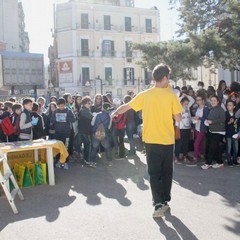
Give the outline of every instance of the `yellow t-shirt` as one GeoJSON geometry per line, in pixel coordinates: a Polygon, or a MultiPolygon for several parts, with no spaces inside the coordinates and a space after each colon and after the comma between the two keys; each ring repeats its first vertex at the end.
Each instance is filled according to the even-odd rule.
{"type": "Polygon", "coordinates": [[[152,88],[140,93],[133,99],[129,102],[129,106],[136,111],[142,110],[143,122],[143,141],[146,143],[156,144],[169,145],[174,144],[175,140],[174,133],[173,119],[173,115],[182,113],[182,107],[179,100],[175,94],[168,88],[160,88],[154,87],[152,88]]]}

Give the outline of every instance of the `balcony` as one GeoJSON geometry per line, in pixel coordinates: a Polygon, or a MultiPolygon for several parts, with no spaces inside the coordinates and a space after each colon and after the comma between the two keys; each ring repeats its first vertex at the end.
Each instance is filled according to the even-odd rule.
{"type": "Polygon", "coordinates": [[[94,57],[95,52],[91,50],[78,50],[77,52],[77,56],[80,57],[94,57]]]}
{"type": "Polygon", "coordinates": [[[102,57],[116,57],[116,51],[102,51],[101,54],[102,57]]]}

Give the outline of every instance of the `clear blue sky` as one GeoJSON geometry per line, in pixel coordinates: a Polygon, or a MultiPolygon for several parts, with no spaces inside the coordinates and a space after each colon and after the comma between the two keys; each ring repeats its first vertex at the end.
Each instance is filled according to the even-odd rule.
{"type": "MultiPolygon", "coordinates": [[[[34,53],[43,53],[45,56],[45,63],[49,62],[48,61],[48,48],[52,43],[51,28],[53,28],[53,3],[57,2],[57,0],[21,0],[23,7],[25,15],[25,19],[26,29],[29,33],[30,43],[30,51],[34,53]]],[[[178,16],[176,10],[169,10],[168,0],[135,0],[135,6],[143,8],[150,8],[156,6],[160,11],[161,38],[161,40],[168,40],[173,38],[175,32],[178,28],[177,26],[178,16]]]]}

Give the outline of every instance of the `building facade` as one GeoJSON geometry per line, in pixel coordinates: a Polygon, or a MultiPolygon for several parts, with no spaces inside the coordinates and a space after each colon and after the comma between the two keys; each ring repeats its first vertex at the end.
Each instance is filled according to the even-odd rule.
{"type": "Polygon", "coordinates": [[[147,71],[143,69],[138,63],[142,59],[139,52],[132,50],[132,44],[136,43],[157,42],[160,40],[160,22],[159,11],[154,7],[150,9],[135,8],[133,0],[76,0],[65,3],[60,3],[55,5],[54,30],[54,46],[50,48],[50,71],[56,72],[51,74],[52,78],[51,82],[61,91],[93,96],[98,92],[104,93],[109,92],[116,97],[122,97],[129,91],[139,92],[149,84],[151,80],[147,71]]]}
{"type": "Polygon", "coordinates": [[[23,52],[29,52],[29,42],[28,33],[26,32],[25,31],[24,14],[22,6],[22,3],[18,2],[18,0],[0,0],[0,42],[5,43],[6,47],[5,49],[6,51],[23,52]]]}

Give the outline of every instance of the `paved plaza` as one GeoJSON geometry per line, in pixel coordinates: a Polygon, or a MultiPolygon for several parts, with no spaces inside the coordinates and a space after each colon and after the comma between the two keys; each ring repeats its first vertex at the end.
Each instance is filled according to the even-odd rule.
{"type": "Polygon", "coordinates": [[[78,162],[72,163],[69,170],[55,169],[56,177],[56,185],[51,187],[47,185],[23,189],[25,201],[15,200],[19,212],[18,216],[13,214],[5,196],[0,195],[0,240],[50,239],[103,240],[154,240],[163,239],[176,240],[180,239],[189,240],[195,239],[208,240],[238,240],[240,235],[240,167],[219,169],[201,170],[199,166],[195,167],[188,167],[183,164],[175,166],[171,205],[171,210],[167,212],[165,219],[153,220],[152,215],[151,196],[146,166],[145,156],[138,152],[138,157],[114,161],[112,167],[107,167],[105,160],[99,159],[97,168],[93,169],[84,166],[78,162]]]}

